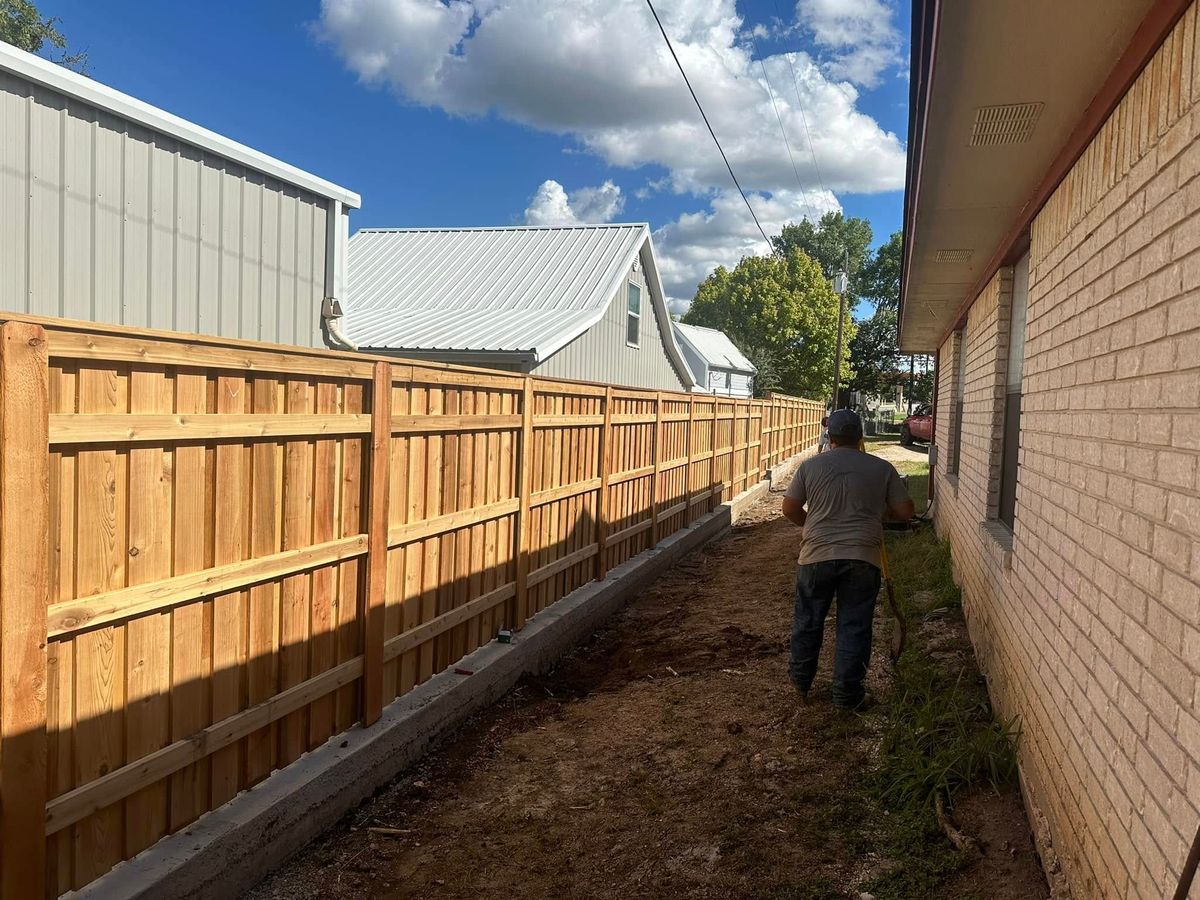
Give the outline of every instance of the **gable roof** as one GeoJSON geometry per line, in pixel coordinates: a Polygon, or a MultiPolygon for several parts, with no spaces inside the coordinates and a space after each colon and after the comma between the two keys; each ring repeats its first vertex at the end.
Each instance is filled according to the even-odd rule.
{"type": "Polygon", "coordinates": [[[417,229],[361,229],[350,239],[344,309],[346,334],[363,349],[522,353],[542,362],[600,321],[637,258],[641,260],[667,355],[685,384],[694,380],[674,340],[656,266],[648,225],[640,223],[584,226],[417,229]]]}
{"type": "Polygon", "coordinates": [[[736,346],[728,336],[720,330],[677,322],[672,322],[679,338],[695,351],[710,367],[732,370],[752,374],[757,372],[756,368],[736,346]]]}

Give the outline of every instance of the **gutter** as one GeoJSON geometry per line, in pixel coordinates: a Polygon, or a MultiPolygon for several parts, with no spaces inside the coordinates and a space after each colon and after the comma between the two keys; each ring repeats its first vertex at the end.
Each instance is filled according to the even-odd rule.
{"type": "Polygon", "coordinates": [[[916,212],[918,206],[929,98],[931,92],[934,69],[934,60],[941,8],[940,0],[913,0],[911,28],[913,47],[910,77],[910,104],[909,139],[903,218],[903,251],[901,273],[901,288],[897,311],[897,345],[902,347],[903,339],[904,308],[911,262],[916,212]]]}

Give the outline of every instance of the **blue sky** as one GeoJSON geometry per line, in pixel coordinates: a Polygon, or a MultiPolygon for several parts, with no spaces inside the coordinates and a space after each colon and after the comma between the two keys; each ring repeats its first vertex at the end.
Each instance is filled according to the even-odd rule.
{"type": "MultiPolygon", "coordinates": [[[[669,294],[684,302],[708,269],[764,249],[669,59],[642,0],[343,0],[206,4],[43,0],[42,13],[58,16],[73,47],[87,47],[91,77],[359,192],[364,201],[351,226],[487,225],[573,221],[649,221],[654,232],[669,294]]],[[[900,227],[907,104],[908,0],[658,0],[657,6],[739,176],[769,231],[796,217],[836,207],[871,220],[878,242],[900,227]],[[792,147],[790,160],[769,98],[773,93],[792,147]]]]}

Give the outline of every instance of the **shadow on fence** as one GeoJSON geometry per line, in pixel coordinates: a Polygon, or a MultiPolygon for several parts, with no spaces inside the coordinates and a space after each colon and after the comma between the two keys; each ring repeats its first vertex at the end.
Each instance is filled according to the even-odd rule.
{"type": "Polygon", "coordinates": [[[0,899],[57,894],[88,882],[352,726],[376,722],[384,705],[540,610],[696,520],[759,479],[764,469],[815,443],[821,404],[777,396],[759,402],[626,389],[400,361],[58,323],[7,321],[0,334],[0,899]]]}

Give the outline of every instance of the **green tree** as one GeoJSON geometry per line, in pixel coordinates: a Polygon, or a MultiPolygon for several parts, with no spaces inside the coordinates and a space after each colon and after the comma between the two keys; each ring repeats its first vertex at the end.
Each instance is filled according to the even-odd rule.
{"type": "Polygon", "coordinates": [[[782,384],[780,379],[778,362],[773,352],[765,347],[750,346],[742,350],[746,357],[755,367],[756,371],[753,382],[755,397],[763,397],[768,393],[782,391],[782,384]]]}
{"type": "Polygon", "coordinates": [[[859,279],[868,261],[873,232],[869,220],[845,216],[841,211],[825,213],[816,225],[806,219],[794,224],[786,225],[772,243],[777,252],[786,254],[794,249],[799,249],[818,262],[826,278],[831,279],[846,266],[848,259],[850,280],[848,300],[857,299],[860,295],[859,279]]]}
{"type": "Polygon", "coordinates": [[[49,47],[61,52],[47,54],[47,58],[61,65],[79,72],[86,71],[87,51],[66,52],[67,40],[58,28],[61,21],[58,17],[43,17],[35,5],[29,0],[0,0],[0,39],[30,53],[40,53],[49,47]]]}
{"type": "MultiPolygon", "coordinates": [[[[827,396],[832,388],[833,361],[839,302],[820,266],[801,250],[793,249],[783,255],[744,258],[732,271],[721,266],[702,282],[683,321],[724,330],[738,347],[753,348],[770,355],[782,392],[816,398],[827,396]]],[[[848,346],[843,349],[842,378],[850,378],[848,346]]],[[[846,344],[854,337],[855,325],[848,320],[846,344]]]]}
{"type": "Polygon", "coordinates": [[[902,232],[897,231],[868,258],[858,274],[857,285],[860,297],[871,302],[878,308],[898,309],[903,251],[902,232]]]}
{"type": "Polygon", "coordinates": [[[860,391],[870,396],[883,396],[898,383],[905,381],[907,373],[901,373],[897,339],[897,315],[894,309],[880,305],[871,317],[858,323],[857,332],[850,343],[850,364],[855,372],[849,383],[850,390],[860,391]]]}

